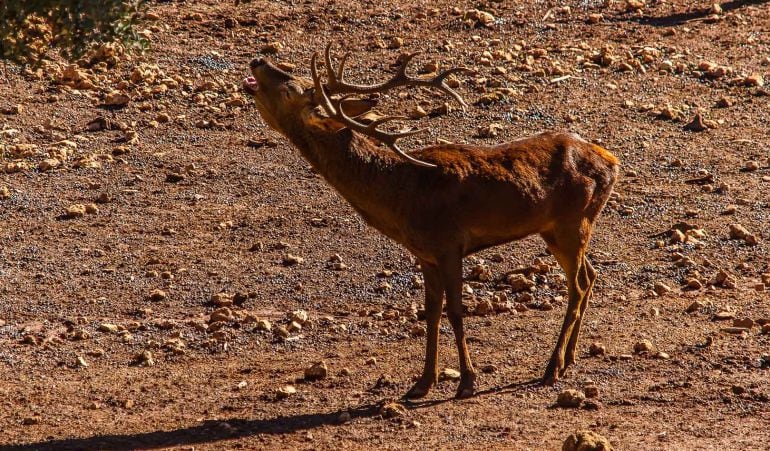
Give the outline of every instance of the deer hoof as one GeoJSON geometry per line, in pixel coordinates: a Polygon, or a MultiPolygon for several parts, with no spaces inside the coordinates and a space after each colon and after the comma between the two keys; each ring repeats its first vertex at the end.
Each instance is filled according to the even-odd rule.
{"type": "Polygon", "coordinates": [[[420,383],[422,382],[418,382],[404,395],[404,399],[417,399],[425,397],[429,392],[432,385],[420,383]]]}
{"type": "Polygon", "coordinates": [[[464,399],[472,397],[474,395],[475,391],[474,387],[460,387],[457,391],[455,397],[457,399],[464,399]]]}
{"type": "Polygon", "coordinates": [[[470,376],[463,377],[460,382],[455,396],[456,399],[463,399],[468,398],[474,395],[475,391],[475,375],[468,375],[470,376]]]}

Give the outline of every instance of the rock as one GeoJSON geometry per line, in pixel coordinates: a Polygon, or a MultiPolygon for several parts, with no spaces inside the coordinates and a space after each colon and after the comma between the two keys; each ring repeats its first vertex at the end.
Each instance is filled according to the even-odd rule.
{"type": "Polygon", "coordinates": [[[350,412],[346,411],[344,412],[343,412],[338,416],[337,421],[338,423],[343,424],[350,422],[352,418],[350,412]]]}
{"type": "Polygon", "coordinates": [[[231,309],[227,307],[222,307],[212,312],[209,319],[209,323],[224,322],[229,322],[234,319],[234,315],[231,309]]]}
{"type": "Polygon", "coordinates": [[[211,296],[211,301],[215,306],[222,307],[228,307],[233,305],[233,295],[229,293],[223,292],[219,292],[221,293],[216,293],[211,296]]]}
{"type": "Polygon", "coordinates": [[[183,174],[176,172],[169,172],[166,176],[165,181],[168,183],[178,183],[185,180],[186,176],[183,174]]]}
{"type": "Polygon", "coordinates": [[[523,274],[517,273],[513,273],[506,276],[506,282],[510,285],[513,292],[517,292],[526,291],[530,290],[535,287],[535,282],[528,278],[523,274]]]}
{"type": "Polygon", "coordinates": [[[717,321],[723,321],[732,319],[735,317],[735,313],[731,311],[727,310],[720,310],[713,315],[712,320],[717,321]]]}
{"type": "Polygon", "coordinates": [[[715,121],[704,119],[701,112],[697,112],[689,123],[684,126],[684,129],[690,131],[701,132],[707,130],[711,128],[716,128],[719,126],[715,121]]]}
{"type": "Polygon", "coordinates": [[[304,371],[304,376],[305,380],[310,381],[320,380],[326,378],[328,374],[328,369],[327,364],[323,360],[312,365],[304,371]]]}
{"type": "Polygon", "coordinates": [[[404,39],[396,36],[391,38],[387,45],[388,49],[397,49],[402,47],[404,43],[404,39]]]}
{"type": "Polygon", "coordinates": [[[484,299],[477,304],[474,309],[473,312],[475,315],[482,316],[488,315],[495,312],[495,307],[489,299],[484,299]]]}
{"type": "Polygon", "coordinates": [[[392,418],[400,417],[406,414],[406,408],[402,405],[398,403],[392,402],[383,404],[379,410],[379,413],[382,417],[387,419],[392,418]]]}
{"type": "Polygon", "coordinates": [[[167,299],[168,295],[165,291],[158,289],[156,289],[151,291],[148,297],[150,301],[159,302],[167,299]]]}
{"type": "Polygon", "coordinates": [[[70,219],[81,218],[85,216],[86,212],[86,206],[82,204],[73,204],[66,208],[64,218],[70,219]]]}
{"type": "Polygon", "coordinates": [[[286,254],[283,258],[282,262],[284,266],[292,266],[300,264],[304,262],[304,258],[300,257],[290,254],[286,254]]]}
{"type": "Polygon", "coordinates": [[[594,432],[587,430],[580,430],[570,435],[564,442],[562,446],[562,451],[612,451],[612,447],[609,441],[604,437],[594,432]]]}
{"type": "Polygon", "coordinates": [[[656,349],[652,342],[646,339],[644,339],[634,344],[634,352],[637,354],[653,354],[656,349]]]}
{"type": "Polygon", "coordinates": [[[601,356],[606,354],[606,348],[604,344],[597,342],[593,342],[589,347],[589,354],[592,356],[601,356]]]}
{"type": "Polygon", "coordinates": [[[9,188],[5,186],[1,186],[3,187],[0,187],[0,200],[10,198],[11,194],[9,188]]]}
{"type": "Polygon", "coordinates": [[[699,311],[705,308],[706,304],[700,301],[696,300],[687,307],[686,312],[687,313],[694,313],[699,311]]]}
{"type": "Polygon", "coordinates": [[[99,331],[100,331],[108,333],[116,333],[121,329],[117,325],[109,323],[101,323],[99,327],[99,331]]]}
{"type": "Polygon", "coordinates": [[[461,377],[461,373],[457,370],[450,368],[446,368],[441,371],[438,377],[439,381],[455,380],[459,380],[461,377]]]}
{"type": "Polygon", "coordinates": [[[266,44],[261,47],[260,52],[264,54],[274,55],[280,52],[285,46],[280,42],[274,41],[276,42],[271,42],[266,44]]]}
{"type": "Polygon", "coordinates": [[[154,357],[152,352],[148,350],[145,350],[135,356],[135,362],[142,366],[150,367],[155,365],[154,357]]]}
{"type": "Polygon", "coordinates": [[[598,386],[594,385],[587,385],[584,389],[585,396],[588,398],[597,398],[599,395],[599,390],[598,386]]]}
{"type": "Polygon", "coordinates": [[[415,324],[411,327],[410,331],[411,335],[415,336],[416,337],[421,337],[425,336],[427,331],[425,326],[421,324],[415,324]]]}
{"type": "Polygon", "coordinates": [[[585,394],[581,391],[573,389],[566,389],[558,394],[557,398],[556,403],[559,407],[568,408],[578,408],[585,398],[585,394]]]}
{"type": "Polygon", "coordinates": [[[764,86],[764,80],[761,74],[752,74],[744,78],[743,83],[745,86],[754,87],[760,87],[764,86]]]}
{"type": "Polygon", "coordinates": [[[297,391],[295,387],[291,385],[287,385],[277,389],[275,394],[277,399],[282,400],[280,399],[285,399],[296,393],[297,391]]]}
{"type": "Polygon", "coordinates": [[[304,310],[296,310],[291,313],[290,317],[291,321],[297,322],[298,323],[302,325],[304,325],[309,321],[309,317],[308,313],[304,310]]]}
{"type": "Polygon", "coordinates": [[[736,223],[730,225],[729,235],[730,239],[740,239],[745,241],[749,245],[757,245],[759,241],[756,235],[752,234],[741,224],[736,223]]]}
{"type": "Polygon", "coordinates": [[[114,91],[107,94],[104,99],[104,105],[109,106],[123,106],[127,105],[130,101],[130,97],[126,94],[118,91],[114,91]]]}
{"type": "Polygon", "coordinates": [[[670,292],[671,288],[667,285],[665,283],[659,282],[655,282],[653,289],[658,296],[662,296],[670,292]]]}

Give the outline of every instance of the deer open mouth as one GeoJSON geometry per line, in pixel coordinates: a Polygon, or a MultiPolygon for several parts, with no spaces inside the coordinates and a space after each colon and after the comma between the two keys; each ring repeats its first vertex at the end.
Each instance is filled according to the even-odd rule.
{"type": "Polygon", "coordinates": [[[244,91],[252,95],[256,95],[256,94],[259,89],[259,84],[254,77],[248,77],[243,80],[242,84],[244,91]]]}

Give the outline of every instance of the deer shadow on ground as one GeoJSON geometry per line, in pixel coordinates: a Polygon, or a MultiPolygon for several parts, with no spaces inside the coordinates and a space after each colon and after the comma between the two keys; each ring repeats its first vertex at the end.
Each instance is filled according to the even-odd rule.
{"type": "MultiPolygon", "coordinates": [[[[630,19],[637,22],[643,25],[649,25],[657,27],[671,27],[681,25],[693,21],[701,20],[712,14],[709,8],[698,8],[696,10],[657,17],[637,17],[630,19]]],[[[734,10],[749,6],[755,6],[770,3],[770,0],[732,0],[719,5],[725,13],[734,10]]],[[[626,17],[615,19],[618,21],[625,21],[630,20],[626,17]]]]}
{"type": "MultiPolygon", "coordinates": [[[[56,439],[27,444],[11,445],[0,445],[0,451],[70,451],[83,450],[126,451],[138,449],[151,449],[211,443],[223,440],[230,440],[260,435],[278,435],[310,430],[324,426],[342,426],[341,415],[347,412],[350,416],[350,421],[361,418],[371,418],[379,415],[382,402],[322,413],[312,413],[284,416],[267,419],[229,419],[222,421],[206,421],[198,425],[166,431],[159,431],[131,434],[115,434],[97,435],[90,437],[66,439],[56,439]]],[[[470,400],[485,396],[533,389],[540,386],[540,379],[486,389],[478,392],[470,400]]],[[[453,398],[421,401],[401,401],[408,411],[433,407],[448,402],[452,402],[453,398]]]]}

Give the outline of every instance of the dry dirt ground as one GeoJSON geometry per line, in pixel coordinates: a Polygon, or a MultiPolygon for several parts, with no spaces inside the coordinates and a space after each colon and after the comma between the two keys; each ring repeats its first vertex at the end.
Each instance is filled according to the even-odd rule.
{"type": "MultiPolygon", "coordinates": [[[[628,11],[625,2],[414,2],[343,1],[153,2],[141,27],[152,44],[146,55],[129,57],[104,49],[76,70],[53,61],[35,72],[8,66],[0,80],[0,382],[0,449],[177,449],[560,449],[567,434],[590,429],[607,438],[616,449],[770,449],[770,282],[767,256],[770,176],[770,4],[764,1],[728,1],[716,12],[709,1],[651,1],[640,11],[628,11]],[[455,381],[442,381],[426,400],[405,404],[400,416],[384,419],[380,407],[404,394],[422,367],[420,274],[407,253],[366,226],[282,137],[267,128],[238,87],[251,59],[263,53],[306,76],[309,56],[329,41],[351,52],[350,77],[369,82],[388,76],[399,53],[422,50],[416,69],[431,63],[472,66],[478,74],[459,77],[459,90],[472,105],[466,113],[440,111],[422,120],[431,130],[408,146],[444,140],[488,144],[553,129],[576,131],[619,155],[623,174],[594,234],[590,257],[601,274],[584,323],[578,362],[555,388],[529,383],[542,374],[563,318],[563,275],[538,238],[500,247],[468,259],[467,327],[473,360],[480,369],[478,397],[454,401],[455,381]],[[584,390],[598,387],[598,395],[580,408],[555,407],[556,396],[566,388],[584,390]],[[535,269],[533,291],[515,293],[504,276],[517,268],[535,269]],[[318,381],[303,381],[303,370],[323,359],[329,375],[318,381]],[[590,356],[592,342],[605,346],[605,355],[590,356]],[[471,280],[473,274],[489,269],[491,280],[471,280]],[[297,391],[282,399],[278,391],[289,384],[297,391]],[[328,261],[337,253],[345,268],[328,261]],[[289,266],[289,253],[304,260],[289,266]],[[687,127],[698,112],[702,123],[687,127]]],[[[427,91],[406,91],[383,97],[384,111],[434,110],[447,100],[427,91]]],[[[458,366],[451,331],[444,320],[440,341],[442,369],[458,366]]]]}

